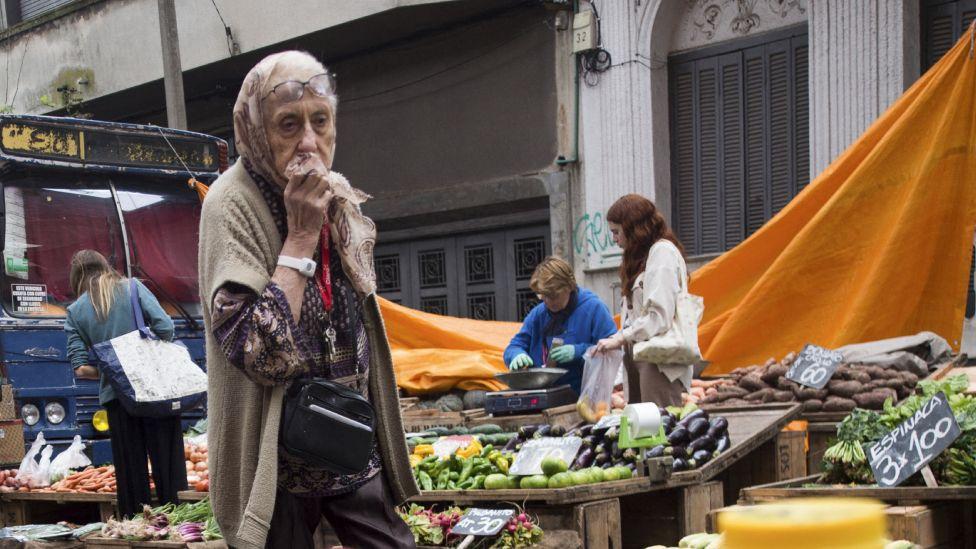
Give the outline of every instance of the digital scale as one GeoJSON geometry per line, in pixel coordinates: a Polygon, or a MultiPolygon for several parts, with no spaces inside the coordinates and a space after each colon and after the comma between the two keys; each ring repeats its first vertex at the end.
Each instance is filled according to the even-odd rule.
{"type": "Polygon", "coordinates": [[[485,411],[492,415],[509,415],[535,412],[564,405],[576,403],[578,396],[568,384],[554,387],[537,389],[518,389],[490,392],[486,393],[485,406],[485,411]]]}

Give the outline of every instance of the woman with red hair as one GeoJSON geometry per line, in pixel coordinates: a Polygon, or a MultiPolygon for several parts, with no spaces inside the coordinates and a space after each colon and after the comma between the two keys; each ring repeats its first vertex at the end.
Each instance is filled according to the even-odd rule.
{"type": "Polygon", "coordinates": [[[596,348],[599,352],[624,348],[624,362],[628,377],[630,402],[653,402],[661,406],[680,405],[682,392],[690,387],[693,365],[679,364],[654,364],[634,361],[633,345],[664,333],[670,329],[675,317],[676,302],[687,272],[681,245],[654,204],[648,199],[636,194],[629,194],[618,199],[608,211],[607,218],[614,242],[623,250],[623,258],[620,268],[622,303],[621,321],[622,329],[613,336],[599,341],[596,348]]]}

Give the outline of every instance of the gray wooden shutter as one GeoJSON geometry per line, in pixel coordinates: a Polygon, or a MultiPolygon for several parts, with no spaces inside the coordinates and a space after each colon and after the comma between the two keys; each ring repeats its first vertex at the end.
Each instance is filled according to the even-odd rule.
{"type": "Polygon", "coordinates": [[[674,56],[669,60],[671,102],[673,225],[690,255],[722,252],[736,245],[760,227],[791,200],[809,182],[809,119],[807,38],[801,27],[774,34],[767,42],[754,39],[744,40],[744,47],[728,46],[674,56]]]}
{"type": "Polygon", "coordinates": [[[65,5],[69,4],[75,0],[20,0],[20,5],[21,19],[25,21],[44,14],[65,5]]]}
{"type": "Polygon", "coordinates": [[[961,35],[969,26],[976,17],[976,0],[924,0],[922,8],[922,68],[923,72],[936,63],[959,39],[961,35]]]}

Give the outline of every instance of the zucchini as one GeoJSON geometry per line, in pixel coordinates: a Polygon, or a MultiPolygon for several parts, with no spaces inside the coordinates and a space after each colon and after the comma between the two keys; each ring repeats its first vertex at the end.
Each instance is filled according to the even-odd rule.
{"type": "Polygon", "coordinates": [[[493,435],[502,433],[504,431],[499,425],[490,423],[477,426],[470,429],[470,434],[478,434],[493,435]]]}

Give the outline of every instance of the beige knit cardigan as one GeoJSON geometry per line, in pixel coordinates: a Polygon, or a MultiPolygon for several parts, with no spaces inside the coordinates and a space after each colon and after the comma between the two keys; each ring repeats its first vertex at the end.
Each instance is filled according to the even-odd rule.
{"type": "MultiPolygon", "coordinates": [[[[208,413],[209,469],[211,473],[211,499],[216,519],[228,544],[238,549],[264,549],[275,504],[277,477],[278,431],[285,387],[259,385],[229,362],[212,335],[211,304],[217,290],[227,283],[239,284],[259,294],[264,290],[275,269],[282,242],[270,211],[257,186],[238,161],[213,184],[203,204],[200,231],[199,267],[200,287],[206,331],[206,354],[209,380],[208,413]]],[[[410,468],[404,436],[391,353],[375,294],[363,296],[363,316],[370,348],[369,395],[377,413],[378,430],[377,435],[384,473],[396,502],[400,503],[419,493],[410,468]]]]}

